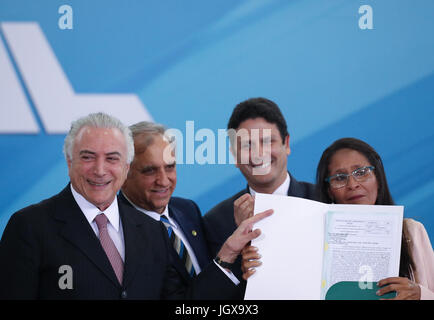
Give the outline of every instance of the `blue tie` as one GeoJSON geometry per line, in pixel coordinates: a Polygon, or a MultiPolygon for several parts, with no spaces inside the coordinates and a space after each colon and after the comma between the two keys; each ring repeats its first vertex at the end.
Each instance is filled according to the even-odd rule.
{"type": "Polygon", "coordinates": [[[192,277],[195,273],[195,270],[189,253],[182,240],[173,230],[172,226],[169,221],[167,217],[165,215],[161,215],[163,216],[160,216],[160,221],[163,222],[167,229],[170,241],[170,242],[174,248],[181,260],[186,269],[188,274],[192,277]]]}

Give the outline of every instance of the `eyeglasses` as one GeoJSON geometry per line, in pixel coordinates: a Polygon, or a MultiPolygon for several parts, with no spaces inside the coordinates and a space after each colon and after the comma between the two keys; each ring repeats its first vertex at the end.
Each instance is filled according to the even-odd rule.
{"type": "Polygon", "coordinates": [[[339,173],[332,176],[326,178],[325,181],[328,182],[333,189],[338,189],[343,187],[347,185],[348,184],[349,176],[353,176],[356,181],[361,182],[365,181],[369,178],[371,173],[375,168],[374,166],[365,166],[355,170],[349,174],[347,174],[339,173]]]}

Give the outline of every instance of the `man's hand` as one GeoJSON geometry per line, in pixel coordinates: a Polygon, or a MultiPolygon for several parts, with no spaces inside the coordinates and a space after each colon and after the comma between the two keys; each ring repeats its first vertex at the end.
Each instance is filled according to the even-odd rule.
{"type": "Polygon", "coordinates": [[[391,278],[386,278],[379,281],[378,284],[379,287],[384,287],[377,291],[377,295],[381,296],[389,292],[396,291],[397,295],[396,297],[388,300],[420,300],[421,296],[421,291],[420,286],[416,283],[407,278],[403,277],[389,277],[391,278]]]}
{"type": "Polygon", "coordinates": [[[258,252],[258,248],[253,246],[247,246],[241,251],[242,257],[242,265],[241,267],[243,274],[242,276],[244,280],[246,280],[256,271],[255,267],[259,267],[262,263],[259,259],[261,258],[261,256],[258,252]]]}
{"type": "Polygon", "coordinates": [[[234,232],[225,242],[219,252],[218,255],[222,260],[229,263],[233,263],[244,247],[252,240],[258,237],[262,232],[258,229],[252,230],[254,224],[263,219],[269,216],[273,213],[272,208],[263,212],[257,214],[243,221],[240,225],[234,232]]]}
{"type": "Polygon", "coordinates": [[[253,216],[254,208],[254,197],[248,193],[246,193],[234,201],[234,217],[237,227],[245,220],[253,216]]]}

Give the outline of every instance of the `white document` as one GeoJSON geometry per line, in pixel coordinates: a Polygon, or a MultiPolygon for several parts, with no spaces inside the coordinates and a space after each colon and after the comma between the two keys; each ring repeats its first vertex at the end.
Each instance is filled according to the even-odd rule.
{"type": "Polygon", "coordinates": [[[258,247],[262,264],[248,280],[245,299],[274,300],[309,299],[324,299],[326,291],[335,283],[342,281],[377,281],[385,277],[398,276],[399,266],[403,212],[403,206],[336,205],[317,202],[300,198],[262,194],[255,194],[255,214],[271,208],[275,211],[273,215],[257,223],[254,227],[262,230],[261,237],[252,241],[252,245],[258,247]]]}

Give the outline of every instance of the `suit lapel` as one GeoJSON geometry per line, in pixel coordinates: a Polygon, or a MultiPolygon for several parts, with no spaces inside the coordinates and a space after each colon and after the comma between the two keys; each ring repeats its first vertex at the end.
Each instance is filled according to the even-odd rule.
{"type": "Polygon", "coordinates": [[[119,286],[118,281],[111,265],[98,239],[90,225],[74,199],[69,184],[59,195],[55,210],[55,218],[64,222],[64,226],[60,231],[60,235],[79,249],[88,259],[94,263],[96,267],[110,279],[115,285],[119,286]]]}
{"type": "MultiPolygon", "coordinates": [[[[192,231],[192,228],[189,223],[186,223],[185,219],[182,219],[182,213],[180,212],[172,206],[169,205],[169,215],[177,222],[183,233],[189,242],[190,245],[193,251],[198,252],[196,247],[194,241],[191,241],[189,235],[192,231]],[[179,222],[182,221],[183,223],[179,222]]],[[[189,280],[191,279],[186,269],[174,248],[171,252],[173,254],[175,266],[179,273],[183,275],[184,279],[188,281],[189,280]]]]}
{"type": "Polygon", "coordinates": [[[132,207],[127,205],[122,201],[118,201],[119,209],[123,227],[125,249],[125,253],[124,276],[123,281],[124,287],[128,286],[134,278],[138,268],[146,258],[139,253],[147,252],[145,247],[149,245],[149,241],[146,241],[146,232],[141,229],[143,221],[137,218],[143,213],[141,213],[132,207]],[[143,236],[140,236],[141,232],[143,236]]]}
{"type": "MultiPolygon", "coordinates": [[[[169,204],[169,209],[171,217],[177,222],[193,251],[197,261],[202,270],[209,262],[209,254],[204,237],[202,226],[193,220],[193,218],[187,219],[184,217],[188,216],[180,210],[173,206],[169,204]]],[[[193,216],[197,213],[195,212],[192,216],[193,216]]]]}
{"type": "Polygon", "coordinates": [[[296,179],[288,172],[288,173],[290,177],[290,185],[288,189],[288,196],[291,196],[303,198],[305,197],[305,195],[300,185],[296,179]]]}
{"type": "MultiPolygon", "coordinates": [[[[124,276],[123,281],[124,287],[128,286],[134,278],[140,266],[146,264],[153,268],[152,257],[143,256],[144,251],[145,253],[153,251],[146,248],[153,242],[149,235],[150,234],[149,227],[145,219],[153,219],[136,209],[126,198],[120,190],[118,197],[118,203],[120,216],[122,220],[123,229],[124,233],[125,253],[124,276]]],[[[142,266],[142,271],[145,270],[142,266]]]]}
{"type": "MultiPolygon", "coordinates": [[[[142,247],[149,245],[149,241],[145,241],[147,236],[146,231],[141,229],[143,223],[133,214],[145,215],[145,214],[135,209],[125,197],[121,190],[118,197],[119,201],[120,213],[122,210],[122,221],[124,228],[125,250],[125,257],[124,286],[128,285],[128,282],[132,280],[137,269],[137,268],[146,258],[138,256],[138,252],[144,252],[142,247]],[[141,233],[143,237],[138,236],[141,233]],[[131,214],[131,210],[135,213],[131,214]]],[[[187,280],[190,278],[185,268],[182,264],[175,250],[173,248],[170,252],[174,266],[181,275],[187,280]]],[[[171,216],[174,211],[170,211],[171,216]]],[[[178,219],[177,221],[179,225],[178,219]]]]}
{"type": "Polygon", "coordinates": [[[183,233],[193,250],[193,251],[197,252],[198,249],[194,240],[196,240],[191,236],[192,234],[193,229],[194,231],[194,226],[187,220],[184,218],[182,212],[181,212],[174,207],[169,205],[169,213],[172,218],[177,222],[183,233]]]}

